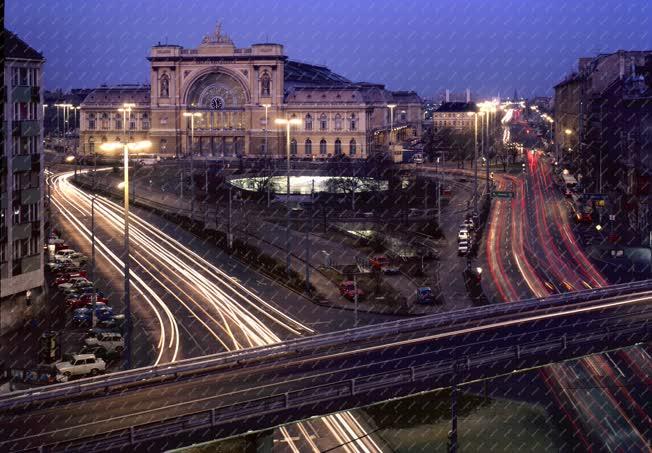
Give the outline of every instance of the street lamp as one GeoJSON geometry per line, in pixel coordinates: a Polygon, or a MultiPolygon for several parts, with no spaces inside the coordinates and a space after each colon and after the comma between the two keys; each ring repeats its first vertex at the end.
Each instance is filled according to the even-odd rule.
{"type": "Polygon", "coordinates": [[[485,145],[484,136],[482,141],[483,145],[483,154],[486,160],[486,195],[489,201],[491,194],[490,196],[489,159],[489,149],[494,147],[490,144],[493,142],[492,137],[493,134],[489,133],[493,130],[493,125],[491,119],[491,115],[496,113],[496,105],[492,102],[488,101],[480,104],[482,109],[486,114],[487,121],[486,122],[486,136],[487,140],[485,145]]]}
{"type": "MultiPolygon", "coordinates": [[[[93,195],[91,199],[91,262],[90,279],[93,283],[95,281],[94,277],[95,271],[95,236],[94,229],[95,221],[94,217],[95,209],[95,204],[97,199],[97,195],[93,195]]],[[[96,326],[97,288],[94,284],[93,288],[92,299],[92,304],[91,323],[93,328],[96,326]]]]}
{"type": "Polygon", "coordinates": [[[136,142],[110,142],[104,143],[99,147],[103,151],[110,152],[123,148],[124,174],[124,247],[125,251],[124,264],[124,295],[125,317],[125,369],[131,369],[131,360],[132,326],[130,301],[129,238],[129,164],[128,156],[129,150],[138,151],[149,149],[152,144],[149,140],[136,142]]]}
{"type": "Polygon", "coordinates": [[[387,108],[391,109],[390,110],[390,124],[389,141],[389,145],[393,144],[392,143],[391,138],[392,140],[393,124],[393,114],[394,110],[397,106],[397,104],[387,104],[387,108]]]}
{"type": "Polygon", "coordinates": [[[290,212],[289,208],[290,192],[290,148],[291,146],[290,133],[292,125],[301,125],[301,120],[297,118],[286,119],[280,118],[275,119],[275,124],[280,125],[286,125],[286,150],[287,162],[286,185],[286,192],[287,196],[286,203],[286,247],[287,251],[286,264],[286,274],[289,275],[290,271],[291,258],[290,249],[290,212]]]}
{"type": "Polygon", "coordinates": [[[477,215],[478,185],[478,133],[478,115],[483,116],[485,112],[481,111],[472,111],[467,113],[468,116],[474,116],[474,196],[473,194],[474,202],[474,214],[477,215]]]}
{"type": "MultiPolygon", "coordinates": [[[[195,117],[200,117],[203,115],[199,112],[184,112],[183,115],[185,117],[189,117],[191,124],[190,150],[190,165],[191,187],[191,220],[194,216],[195,189],[194,178],[194,160],[193,156],[194,134],[194,121],[195,117]]],[[[183,179],[180,183],[183,184],[183,179]]]]}

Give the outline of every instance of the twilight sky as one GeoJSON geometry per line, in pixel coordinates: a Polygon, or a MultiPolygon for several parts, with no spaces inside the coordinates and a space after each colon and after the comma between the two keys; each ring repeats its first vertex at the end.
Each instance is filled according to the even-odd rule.
{"type": "Polygon", "coordinates": [[[415,89],[422,97],[431,97],[447,88],[458,92],[469,86],[475,94],[511,96],[516,88],[520,95],[550,94],[552,86],[576,65],[577,58],[620,49],[652,50],[652,0],[270,0],[180,0],[6,0],[5,25],[46,56],[46,89],[94,87],[100,84],[135,83],[149,82],[148,50],[159,41],[195,48],[204,35],[212,32],[217,20],[222,20],[223,29],[240,48],[268,40],[285,45],[286,55],[293,59],[325,65],[352,80],[385,83],[389,89],[415,89]]]}

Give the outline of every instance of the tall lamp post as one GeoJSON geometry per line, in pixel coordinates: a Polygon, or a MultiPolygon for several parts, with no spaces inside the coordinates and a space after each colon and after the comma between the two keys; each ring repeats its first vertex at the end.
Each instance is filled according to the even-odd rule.
{"type": "MultiPolygon", "coordinates": [[[[570,143],[570,137],[573,133],[573,131],[571,129],[567,128],[565,129],[564,130],[564,139],[562,145],[562,151],[561,156],[563,156],[566,151],[567,140],[566,138],[567,136],[570,143]]],[[[565,158],[564,161],[566,160],[565,158]]]]}
{"type": "Polygon", "coordinates": [[[292,125],[301,125],[301,120],[297,118],[286,119],[280,118],[275,119],[275,124],[280,125],[286,125],[286,151],[287,161],[286,184],[286,192],[287,196],[286,203],[286,250],[287,254],[286,259],[286,274],[289,275],[291,262],[290,237],[290,212],[289,208],[290,192],[290,170],[291,166],[290,161],[290,151],[291,143],[290,134],[292,125]]]}
{"type": "MultiPolygon", "coordinates": [[[[97,199],[97,195],[93,195],[91,199],[91,262],[90,279],[93,283],[95,280],[94,276],[95,272],[95,235],[94,231],[95,221],[95,204],[97,199]]],[[[93,328],[96,326],[97,291],[97,287],[93,286],[92,301],[91,323],[93,328]]]]}
{"type": "Polygon", "coordinates": [[[474,190],[473,194],[474,206],[474,214],[477,214],[478,186],[478,121],[478,115],[483,116],[485,112],[481,111],[474,111],[466,113],[470,116],[474,116],[474,190]]]}
{"type": "Polygon", "coordinates": [[[389,141],[389,145],[393,144],[392,143],[393,123],[394,113],[393,115],[394,110],[397,106],[397,104],[387,104],[387,108],[391,109],[390,110],[390,122],[389,141]]]}
{"type": "Polygon", "coordinates": [[[191,187],[191,220],[194,216],[195,193],[194,174],[194,159],[193,155],[194,137],[194,121],[195,117],[200,117],[203,115],[199,112],[184,112],[183,115],[185,117],[189,117],[191,124],[190,151],[190,165],[191,187]]]}
{"type": "Polygon", "coordinates": [[[152,146],[151,141],[128,142],[113,142],[103,143],[100,147],[101,150],[109,152],[123,148],[124,176],[124,180],[121,184],[124,189],[124,272],[124,284],[125,344],[125,369],[130,369],[132,365],[132,326],[130,296],[130,268],[129,245],[129,174],[128,157],[129,151],[140,151],[148,149],[152,146]]]}

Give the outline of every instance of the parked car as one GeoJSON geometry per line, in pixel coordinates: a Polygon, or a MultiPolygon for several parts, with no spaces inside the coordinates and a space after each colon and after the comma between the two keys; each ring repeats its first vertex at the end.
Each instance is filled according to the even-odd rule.
{"type": "Polygon", "coordinates": [[[354,300],[357,292],[358,299],[362,298],[365,294],[363,290],[358,287],[356,288],[353,281],[342,281],[339,287],[341,295],[350,300],[354,300]]]}
{"type": "Polygon", "coordinates": [[[390,264],[383,268],[383,273],[386,275],[396,275],[400,274],[400,270],[399,266],[391,264],[390,264]]]}
{"type": "Polygon", "coordinates": [[[45,266],[48,271],[55,272],[74,265],[70,259],[66,257],[55,257],[51,261],[47,262],[45,266]]]}
{"type": "Polygon", "coordinates": [[[413,163],[418,164],[423,164],[424,162],[424,158],[422,154],[418,153],[414,155],[412,159],[413,163]]]}
{"type": "Polygon", "coordinates": [[[110,332],[105,332],[103,333],[98,333],[95,337],[85,338],[84,343],[88,346],[100,346],[104,348],[107,352],[116,352],[121,353],[124,349],[124,339],[120,333],[110,332]]]}
{"type": "Polygon", "coordinates": [[[54,364],[58,374],[57,380],[61,381],[65,381],[74,376],[96,375],[106,370],[106,363],[101,359],[92,354],[77,354],[72,356],[70,361],[61,362],[54,364]]]}
{"type": "Polygon", "coordinates": [[[123,328],[125,321],[125,315],[121,314],[111,316],[106,319],[99,320],[96,324],[96,328],[105,329],[113,331],[123,333],[123,328]]]}
{"type": "Polygon", "coordinates": [[[458,244],[458,255],[463,256],[467,254],[469,252],[470,244],[468,241],[460,241],[458,244]]]}
{"type": "Polygon", "coordinates": [[[87,278],[83,277],[79,276],[81,277],[74,277],[68,280],[69,281],[58,285],[57,288],[62,291],[72,288],[75,284],[83,282],[90,282],[87,278]]]}
{"type": "Polygon", "coordinates": [[[70,258],[70,256],[76,254],[74,253],[78,253],[75,250],[67,248],[68,249],[63,249],[56,252],[54,256],[55,260],[59,259],[60,260],[67,258],[70,258]]]}
{"type": "Polygon", "coordinates": [[[77,281],[71,286],[63,289],[64,294],[69,295],[77,293],[88,292],[92,292],[94,285],[93,283],[85,279],[82,281],[77,281]]]}
{"type": "MultiPolygon", "coordinates": [[[[73,325],[83,325],[91,323],[92,306],[87,306],[87,307],[74,310],[72,320],[73,325]]],[[[110,319],[113,315],[113,311],[111,307],[109,307],[104,304],[100,304],[100,305],[96,307],[95,314],[97,320],[101,321],[110,319]]]]}
{"type": "Polygon", "coordinates": [[[78,265],[82,265],[86,263],[88,261],[88,257],[83,254],[79,252],[76,252],[72,254],[67,257],[74,263],[77,263],[78,265]]]}
{"type": "Polygon", "coordinates": [[[63,273],[57,276],[52,283],[53,288],[63,284],[68,283],[73,279],[77,279],[82,278],[86,279],[87,276],[85,272],[71,272],[67,273],[63,273]]]}
{"type": "Polygon", "coordinates": [[[470,234],[468,229],[464,228],[462,229],[460,229],[458,233],[458,241],[468,241],[470,238],[470,234]]]}
{"type": "Polygon", "coordinates": [[[433,304],[435,301],[434,293],[430,287],[421,287],[417,289],[416,300],[416,304],[433,304]]]}
{"type": "Polygon", "coordinates": [[[475,225],[474,221],[470,218],[467,218],[462,222],[461,227],[470,231],[475,229],[475,225]]]}
{"type": "Polygon", "coordinates": [[[390,263],[390,259],[383,255],[378,255],[370,258],[369,259],[369,263],[373,268],[380,269],[389,265],[390,263]]]}
{"type": "MultiPolygon", "coordinates": [[[[93,292],[79,295],[74,295],[66,299],[66,304],[68,308],[73,309],[84,308],[90,304],[92,307],[92,302],[93,292]]],[[[98,293],[96,302],[101,303],[105,305],[109,305],[109,300],[100,293],[98,293]]]]}

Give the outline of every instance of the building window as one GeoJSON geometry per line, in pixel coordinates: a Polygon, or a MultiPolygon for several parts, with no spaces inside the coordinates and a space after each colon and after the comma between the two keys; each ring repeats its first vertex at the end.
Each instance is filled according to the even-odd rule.
{"type": "Polygon", "coordinates": [[[167,151],[167,140],[165,139],[161,139],[160,142],[160,152],[164,152],[163,153],[167,151]]]}
{"type": "Polygon", "coordinates": [[[12,86],[18,86],[19,84],[20,79],[19,68],[12,68],[12,86]]]}
{"type": "Polygon", "coordinates": [[[267,70],[265,70],[262,75],[261,78],[261,95],[264,96],[270,96],[271,90],[271,78],[267,70]]]}
{"type": "Polygon", "coordinates": [[[356,140],[352,138],[349,144],[349,154],[351,155],[355,155],[357,151],[356,146],[356,140]]]}
{"type": "Polygon", "coordinates": [[[357,119],[355,113],[352,113],[349,119],[349,127],[351,131],[355,131],[357,128],[357,119]]]}
{"type": "Polygon", "coordinates": [[[400,119],[403,123],[404,122],[407,120],[406,111],[401,111],[400,115],[400,119]]]}
{"type": "Polygon", "coordinates": [[[165,98],[169,97],[169,77],[165,73],[161,78],[160,83],[160,87],[159,96],[165,98]]]}
{"type": "Polygon", "coordinates": [[[305,143],[305,147],[304,152],[306,156],[310,156],[312,153],[312,143],[310,139],[306,139],[305,143]]]}
{"type": "Polygon", "coordinates": [[[40,235],[36,235],[29,238],[28,253],[30,255],[35,255],[39,253],[41,248],[40,241],[40,235]]]}
{"type": "Polygon", "coordinates": [[[104,130],[108,130],[109,128],[109,117],[107,113],[102,113],[100,117],[101,119],[101,129],[104,130]]]}
{"type": "Polygon", "coordinates": [[[168,117],[164,115],[160,119],[160,124],[162,125],[166,125],[168,121],[168,117]]]}
{"type": "Polygon", "coordinates": [[[39,219],[38,203],[28,204],[28,220],[31,222],[38,221],[39,219]]]}
{"type": "Polygon", "coordinates": [[[342,118],[340,114],[339,113],[335,115],[334,122],[334,127],[336,131],[338,131],[342,130],[342,118]]]}
{"type": "Polygon", "coordinates": [[[92,137],[89,137],[88,149],[90,154],[93,154],[95,150],[94,149],[95,144],[94,139],[94,137],[90,136],[92,137]]]}
{"type": "Polygon", "coordinates": [[[29,84],[28,77],[28,68],[20,68],[20,79],[19,84],[22,86],[28,86],[29,84]]]}
{"type": "Polygon", "coordinates": [[[120,130],[123,128],[122,119],[122,115],[120,114],[116,114],[114,118],[115,124],[115,128],[116,130],[120,130]]]}
{"type": "Polygon", "coordinates": [[[95,130],[95,125],[96,117],[95,113],[90,113],[88,116],[88,129],[91,130],[95,130]]]}
{"type": "Polygon", "coordinates": [[[335,155],[341,155],[342,153],[342,146],[341,141],[339,138],[335,140],[334,151],[335,155]]]}
{"type": "Polygon", "coordinates": [[[135,113],[132,112],[130,115],[129,122],[129,129],[131,130],[135,130],[136,128],[136,117],[135,113]]]}
{"type": "Polygon", "coordinates": [[[308,131],[312,131],[312,117],[310,114],[306,114],[305,119],[305,130],[308,131]]]}
{"type": "Polygon", "coordinates": [[[150,128],[150,124],[148,115],[147,113],[143,113],[142,118],[142,127],[144,130],[148,130],[150,128]]]}
{"type": "Polygon", "coordinates": [[[328,128],[328,119],[326,114],[322,114],[320,117],[320,130],[322,131],[326,131],[328,128]]]}
{"type": "Polygon", "coordinates": [[[325,156],[327,153],[327,143],[325,139],[321,139],[320,144],[320,155],[325,156]]]}
{"type": "Polygon", "coordinates": [[[297,153],[297,143],[296,139],[292,139],[290,143],[290,154],[292,155],[296,155],[297,153]]]}

